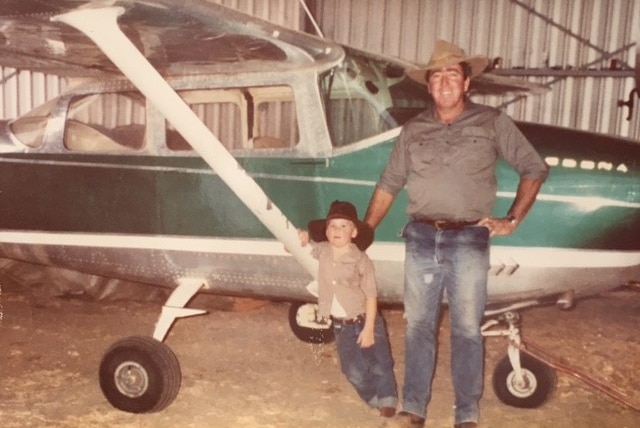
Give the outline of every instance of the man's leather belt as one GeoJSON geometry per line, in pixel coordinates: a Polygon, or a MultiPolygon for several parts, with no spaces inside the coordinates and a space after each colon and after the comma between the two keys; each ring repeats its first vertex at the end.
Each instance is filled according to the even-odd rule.
{"type": "Polygon", "coordinates": [[[438,220],[418,218],[414,218],[414,221],[432,226],[438,230],[459,230],[464,228],[468,226],[476,225],[479,220],[471,221],[458,221],[438,220]]]}
{"type": "Polygon", "coordinates": [[[361,314],[353,318],[337,318],[332,316],[331,319],[334,324],[343,325],[354,325],[365,321],[365,314],[361,314]]]}

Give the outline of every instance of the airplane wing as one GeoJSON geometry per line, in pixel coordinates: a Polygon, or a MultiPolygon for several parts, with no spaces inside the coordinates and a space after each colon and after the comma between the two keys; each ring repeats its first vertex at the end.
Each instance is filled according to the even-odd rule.
{"type": "Polygon", "coordinates": [[[249,68],[253,71],[282,69],[306,61],[318,61],[330,56],[333,61],[342,54],[335,44],[310,37],[301,40],[279,27],[277,31],[244,14],[201,0],[174,2],[164,0],[144,1],[112,0],[89,1],[85,0],[3,0],[0,16],[0,65],[20,69],[25,69],[68,77],[96,77],[121,74],[108,58],[84,35],[64,24],[50,21],[50,17],[82,7],[91,8],[108,5],[121,6],[127,10],[119,22],[123,31],[156,69],[166,76],[173,74],[199,74],[227,69],[249,68]],[[213,7],[225,11],[215,14],[209,13],[213,7]],[[289,43],[294,36],[296,43],[289,43]]]}
{"type": "MultiPolygon", "coordinates": [[[[268,24],[227,8],[201,0],[187,0],[180,2],[165,0],[142,1],[122,0],[4,0],[0,15],[0,65],[17,69],[24,69],[68,77],[104,77],[121,74],[109,59],[84,35],[64,24],[51,21],[50,17],[82,7],[91,8],[108,5],[123,6],[127,11],[118,22],[124,33],[163,76],[175,74],[201,74],[228,70],[235,73],[240,69],[255,71],[271,71],[289,67],[312,60],[316,63],[324,57],[334,62],[341,54],[341,48],[329,40],[302,36],[297,32],[286,33],[281,27],[267,28],[268,24]],[[210,13],[211,9],[217,9],[219,13],[210,13]]],[[[489,73],[474,78],[472,89],[475,94],[496,95],[515,92],[519,93],[540,94],[550,90],[548,86],[489,73]]]]}
{"type": "Polygon", "coordinates": [[[472,79],[470,91],[474,94],[485,95],[503,95],[507,93],[518,93],[532,95],[541,95],[551,90],[551,87],[548,85],[536,83],[525,80],[499,75],[490,72],[486,72],[472,79]]]}

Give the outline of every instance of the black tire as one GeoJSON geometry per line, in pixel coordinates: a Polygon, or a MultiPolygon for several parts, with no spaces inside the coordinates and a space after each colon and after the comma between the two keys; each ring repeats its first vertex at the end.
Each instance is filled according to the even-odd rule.
{"type": "Polygon", "coordinates": [[[508,357],[501,359],[495,368],[493,375],[493,385],[494,391],[498,398],[504,403],[511,406],[519,408],[537,408],[543,404],[548,400],[555,390],[557,377],[555,370],[544,363],[527,354],[521,352],[520,355],[521,366],[524,372],[524,385],[519,385],[515,383],[515,373],[508,357]]]}
{"type": "Polygon", "coordinates": [[[112,345],[106,352],[102,360],[99,371],[100,388],[111,405],[118,409],[132,413],[147,413],[159,411],[165,408],[173,402],[179,391],[181,380],[181,372],[178,360],[175,355],[167,345],[150,337],[132,336],[121,340],[112,345]]]}
{"type": "Polygon", "coordinates": [[[302,302],[296,302],[291,304],[289,312],[289,321],[290,327],[296,337],[300,340],[309,343],[324,344],[333,342],[335,338],[331,324],[322,325],[315,322],[315,308],[318,305],[302,302]],[[308,327],[304,325],[316,326],[314,327],[308,327]],[[301,326],[301,322],[305,324],[301,326]]]}

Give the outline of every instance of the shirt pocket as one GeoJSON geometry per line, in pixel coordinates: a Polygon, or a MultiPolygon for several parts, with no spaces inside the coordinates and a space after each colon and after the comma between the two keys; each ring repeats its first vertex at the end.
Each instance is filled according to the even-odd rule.
{"type": "Polygon", "coordinates": [[[481,127],[466,127],[461,132],[459,144],[456,156],[459,166],[464,169],[469,173],[483,170],[487,168],[492,168],[498,156],[495,140],[495,132],[481,127]]]}
{"type": "Polygon", "coordinates": [[[437,161],[436,151],[432,142],[418,142],[410,145],[408,148],[408,158],[410,162],[410,170],[415,173],[421,176],[420,172],[433,166],[437,161]]]}
{"type": "Polygon", "coordinates": [[[341,285],[349,289],[356,288],[360,288],[360,274],[358,268],[357,259],[350,257],[346,257],[341,260],[340,267],[340,279],[341,285]]]}

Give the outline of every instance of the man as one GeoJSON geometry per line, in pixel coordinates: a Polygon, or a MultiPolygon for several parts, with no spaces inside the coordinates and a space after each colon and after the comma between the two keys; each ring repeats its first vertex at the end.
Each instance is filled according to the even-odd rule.
{"type": "Polygon", "coordinates": [[[405,378],[401,411],[396,418],[404,426],[419,427],[424,425],[435,364],[439,315],[444,291],[447,297],[451,322],[451,372],[455,395],[455,428],[476,428],[479,416],[478,402],[482,394],[484,347],[480,326],[486,302],[490,236],[511,234],[524,219],[548,173],[548,167],[508,117],[497,109],[472,103],[466,96],[472,78],[480,74],[489,63],[486,57],[468,56],[455,45],[438,40],[426,69],[408,71],[409,77],[425,85],[433,100],[433,106],[409,121],[404,127],[373,194],[364,220],[374,228],[382,221],[399,191],[406,186],[408,197],[407,213],[410,219],[401,232],[406,241],[404,303],[407,326],[405,345],[405,378]],[[504,217],[497,218],[490,216],[496,197],[495,163],[501,156],[519,173],[520,181],[514,201],[504,217]]]}

